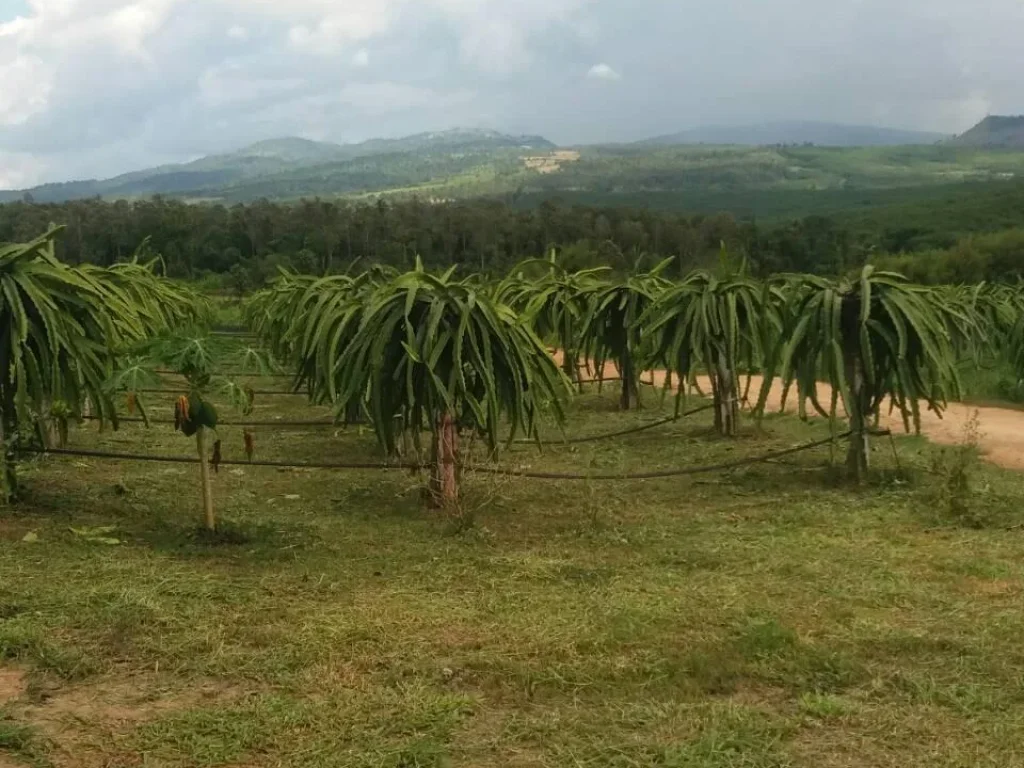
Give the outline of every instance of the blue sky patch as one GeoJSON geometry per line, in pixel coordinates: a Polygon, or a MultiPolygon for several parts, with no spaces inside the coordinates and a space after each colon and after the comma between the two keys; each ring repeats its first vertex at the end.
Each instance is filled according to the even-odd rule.
{"type": "Polygon", "coordinates": [[[27,0],[0,0],[0,23],[9,21],[19,16],[26,16],[29,12],[29,8],[27,0]]]}

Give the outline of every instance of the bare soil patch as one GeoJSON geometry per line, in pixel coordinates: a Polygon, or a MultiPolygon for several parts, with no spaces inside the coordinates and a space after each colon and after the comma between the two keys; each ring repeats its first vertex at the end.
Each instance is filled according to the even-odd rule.
{"type": "Polygon", "coordinates": [[[580,152],[573,150],[560,150],[544,155],[530,156],[523,158],[524,165],[529,170],[534,170],[542,174],[547,174],[554,173],[560,170],[563,165],[576,162],[580,159],[580,152]]]}
{"type": "MultiPolygon", "coordinates": [[[[111,764],[119,737],[141,724],[171,713],[241,698],[241,692],[229,686],[213,682],[201,682],[183,689],[170,687],[166,681],[154,675],[133,675],[125,677],[113,677],[78,685],[57,688],[47,692],[44,685],[41,701],[25,704],[15,709],[18,720],[37,730],[50,746],[49,757],[58,768],[92,768],[111,764]]],[[[118,753],[117,759],[129,757],[118,753]]]]}
{"type": "Polygon", "coordinates": [[[0,668],[0,707],[4,706],[13,702],[20,698],[24,693],[26,689],[25,673],[16,669],[0,668]]]}

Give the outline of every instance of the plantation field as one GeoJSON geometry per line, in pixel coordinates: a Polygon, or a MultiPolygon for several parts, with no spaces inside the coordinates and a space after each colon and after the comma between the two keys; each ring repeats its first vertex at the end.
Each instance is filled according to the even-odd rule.
{"type": "MultiPolygon", "coordinates": [[[[723,473],[643,481],[545,481],[467,473],[460,521],[421,506],[421,479],[404,472],[336,472],[223,466],[213,482],[222,527],[212,538],[198,529],[201,511],[196,466],[50,457],[21,469],[28,500],[0,517],[0,766],[113,766],[670,766],[680,768],[1024,765],[1024,649],[1024,543],[1020,505],[1024,476],[973,461],[968,451],[941,452],[919,438],[876,439],[872,482],[858,490],[837,482],[827,447],[723,473]],[[931,472],[962,469],[974,490],[957,493],[931,472]]],[[[706,412],[647,432],[565,447],[550,427],[545,449],[519,444],[502,454],[501,466],[555,472],[645,471],[726,462],[827,437],[826,423],[769,415],[758,432],[746,417],[737,440],[715,438],[706,412]]],[[[256,428],[256,458],[325,462],[383,460],[369,430],[256,428]]],[[[570,404],[568,434],[591,435],[645,423],[671,411],[649,388],[641,412],[619,412],[615,383],[570,404]]],[[[195,446],[168,426],[127,424],[118,432],[73,428],[70,447],[193,456],[195,446]]],[[[298,397],[256,396],[253,420],[328,418],[298,397]]],[[[241,428],[221,426],[225,459],[243,459],[241,428]]],[[[148,397],[153,418],[169,418],[174,397],[148,397]]],[[[280,389],[282,381],[254,381],[257,389],[280,389]]],[[[237,418],[223,402],[222,419],[237,418]]]]}

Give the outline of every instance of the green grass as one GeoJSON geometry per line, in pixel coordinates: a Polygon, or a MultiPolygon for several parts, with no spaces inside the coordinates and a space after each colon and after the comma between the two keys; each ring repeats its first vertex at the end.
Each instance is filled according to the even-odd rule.
{"type": "MultiPolygon", "coordinates": [[[[224,533],[215,541],[196,533],[201,512],[196,467],[50,458],[22,468],[30,500],[0,517],[0,664],[27,671],[29,691],[8,706],[0,728],[0,760],[44,759],[84,766],[663,766],[713,768],[805,766],[1008,766],[1022,763],[1024,541],[1018,529],[1024,477],[986,465],[975,469],[973,496],[986,527],[959,528],[927,473],[934,449],[918,438],[900,438],[898,468],[887,440],[877,442],[875,482],[860,490],[838,483],[826,448],[731,472],[644,482],[543,482],[468,474],[464,509],[473,525],[457,525],[420,505],[419,479],[410,475],[222,468],[214,483],[224,533]],[[116,525],[112,546],[69,530],[116,525]]],[[[643,470],[712,463],[803,443],[825,435],[825,426],[776,416],[732,442],[712,437],[704,414],[645,433],[577,446],[515,446],[501,458],[505,466],[551,470],[643,470]]],[[[303,431],[257,429],[258,457],[338,461],[379,457],[371,435],[358,429],[303,431]]],[[[193,445],[167,427],[126,426],[120,433],[74,430],[72,446],[191,455],[193,445]]],[[[663,407],[651,395],[642,414],[617,412],[614,387],[582,397],[571,410],[570,434],[595,434],[659,416],[663,407]]],[[[326,414],[295,397],[258,398],[255,418],[310,418],[326,414]]],[[[222,428],[226,459],[242,456],[241,429],[222,428]]],[[[172,397],[149,408],[171,413],[172,397]]]]}
{"type": "Polygon", "coordinates": [[[22,765],[43,767],[48,765],[48,761],[45,756],[45,748],[36,729],[16,721],[4,707],[0,707],[0,765],[5,767],[9,764],[4,762],[5,755],[11,755],[20,760],[22,765]]]}
{"type": "Polygon", "coordinates": [[[971,405],[1018,409],[1024,408],[1024,383],[1019,378],[1012,365],[1000,356],[985,355],[978,359],[963,359],[958,366],[961,381],[963,402],[971,405]]]}

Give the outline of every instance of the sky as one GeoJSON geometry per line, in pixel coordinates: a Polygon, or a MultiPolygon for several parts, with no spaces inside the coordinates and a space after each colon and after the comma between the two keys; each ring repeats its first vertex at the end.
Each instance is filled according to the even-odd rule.
{"type": "Polygon", "coordinates": [[[1024,0],[486,0],[0,0],[0,188],[19,188],[42,182],[101,177],[237,148],[258,140],[290,135],[341,142],[464,126],[543,135],[561,144],[633,140],[702,125],[749,124],[798,119],[868,124],[955,133],[965,130],[987,114],[1024,113],[1024,0]]]}

